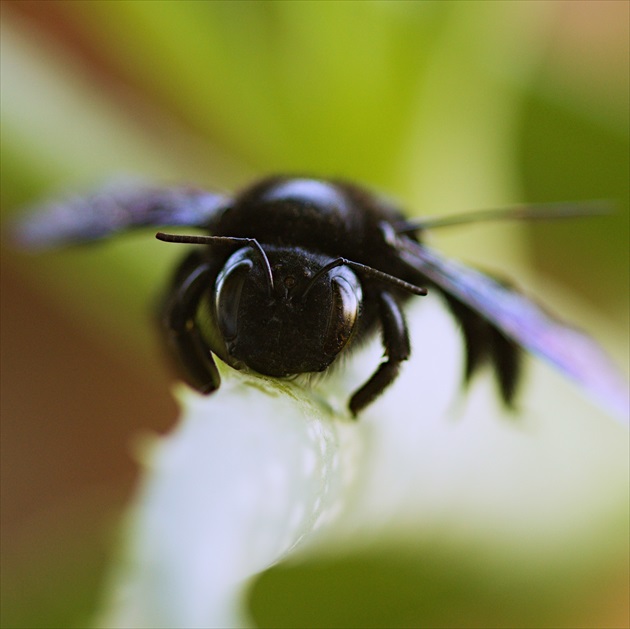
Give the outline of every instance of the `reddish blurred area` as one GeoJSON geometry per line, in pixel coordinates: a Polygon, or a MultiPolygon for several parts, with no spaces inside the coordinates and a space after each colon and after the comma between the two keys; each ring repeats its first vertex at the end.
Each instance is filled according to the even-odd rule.
{"type": "Polygon", "coordinates": [[[98,48],[90,38],[84,27],[76,23],[76,14],[67,4],[74,4],[63,0],[3,0],[2,4],[10,9],[12,14],[28,21],[31,28],[35,28],[46,32],[46,36],[54,38],[67,49],[72,50],[77,58],[90,67],[91,78],[111,79],[116,73],[113,67],[108,61],[107,57],[100,53],[98,48]]]}
{"type": "Polygon", "coordinates": [[[3,479],[7,485],[3,491],[2,530],[7,534],[26,519],[56,504],[66,496],[72,497],[100,486],[116,487],[115,494],[121,498],[126,495],[135,477],[135,468],[129,447],[132,437],[140,430],[164,431],[177,416],[176,406],[170,394],[168,381],[144,378],[137,357],[129,356],[130,364],[115,359],[116,352],[108,354],[83,330],[72,328],[67,320],[24,283],[8,264],[2,266],[2,359],[3,479]],[[36,363],[31,360],[34,353],[40,358],[36,363]]]}
{"type": "MultiPolygon", "coordinates": [[[[163,119],[149,104],[163,101],[162,95],[151,89],[150,84],[137,81],[124,63],[117,63],[112,56],[107,54],[108,44],[98,40],[99,31],[85,18],[91,14],[72,0],[0,0],[12,18],[25,21],[28,25],[28,32],[40,35],[46,40],[50,40],[59,51],[64,51],[73,63],[83,67],[85,75],[90,77],[90,81],[107,95],[107,100],[118,103],[118,111],[131,119],[135,125],[157,138],[167,135],[163,119]]],[[[189,121],[168,103],[163,103],[170,119],[185,127],[189,126],[189,121]]],[[[172,145],[167,138],[164,142],[173,151],[172,145]]]]}
{"type": "Polygon", "coordinates": [[[106,559],[116,548],[122,510],[133,489],[138,470],[132,451],[133,441],[144,432],[164,432],[178,416],[165,369],[162,378],[156,376],[156,364],[144,371],[139,358],[131,354],[127,360],[116,359],[116,351],[109,353],[85,329],[76,329],[66,317],[57,312],[21,279],[6,257],[1,270],[2,460],[2,503],[3,601],[8,611],[3,612],[3,626],[11,620],[11,608],[24,609],[38,605],[38,591],[47,602],[39,601],[48,611],[79,584],[92,583],[87,600],[98,590],[95,580],[102,578],[106,559]]]}
{"type": "MultiPolygon", "coordinates": [[[[2,534],[8,540],[28,521],[44,518],[47,511],[90,492],[106,489],[114,504],[121,505],[133,485],[137,470],[130,451],[130,440],[141,430],[164,431],[178,416],[166,372],[155,365],[145,374],[137,356],[129,356],[129,362],[117,359],[120,350],[109,353],[84,329],[75,329],[64,315],[51,309],[51,304],[23,281],[15,266],[20,262],[5,256],[2,268],[2,387],[3,451],[2,534]],[[34,350],[40,358],[35,365],[30,358],[34,350]]],[[[117,82],[114,71],[77,23],[66,1],[3,0],[3,6],[73,51],[90,69],[91,75],[107,82],[117,82]]]]}
{"type": "MultiPolygon", "coordinates": [[[[145,433],[163,433],[174,424],[179,411],[170,391],[172,383],[156,345],[155,360],[146,365],[147,357],[113,346],[116,340],[98,338],[89,321],[79,326],[47,299],[20,272],[20,256],[10,251],[3,237],[2,266],[0,270],[1,332],[2,502],[1,518],[2,566],[2,626],[63,626],[77,621],[76,614],[85,611],[85,622],[94,611],[101,581],[112,556],[118,550],[124,510],[135,487],[139,469],[133,454],[134,442],[145,433]]],[[[67,2],[3,0],[2,7],[60,45],[87,66],[91,77],[105,87],[109,93],[123,97],[128,86],[77,23],[67,2]]],[[[154,324],[147,313],[147,326],[154,324]]]]}

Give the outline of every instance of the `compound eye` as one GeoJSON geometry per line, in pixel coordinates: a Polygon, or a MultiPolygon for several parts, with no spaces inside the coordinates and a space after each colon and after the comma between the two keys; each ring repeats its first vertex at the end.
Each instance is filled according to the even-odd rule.
{"type": "Polygon", "coordinates": [[[239,307],[244,284],[247,277],[253,267],[253,261],[246,259],[241,259],[232,263],[228,262],[217,278],[216,286],[215,305],[219,327],[223,336],[226,341],[235,339],[238,333],[238,321],[239,307]]]}
{"type": "Polygon", "coordinates": [[[336,356],[348,342],[354,330],[359,315],[362,293],[360,285],[353,274],[336,275],[331,278],[331,293],[330,318],[324,341],[324,352],[330,356],[336,356]]]}

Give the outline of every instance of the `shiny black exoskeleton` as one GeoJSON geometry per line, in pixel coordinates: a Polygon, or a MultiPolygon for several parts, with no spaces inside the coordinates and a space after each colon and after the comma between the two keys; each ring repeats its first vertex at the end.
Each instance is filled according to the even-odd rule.
{"type": "MultiPolygon", "coordinates": [[[[219,375],[212,358],[212,353],[236,369],[248,368],[265,375],[280,377],[326,370],[342,351],[347,351],[380,327],[386,357],[369,380],[352,395],[349,406],[354,415],[371,403],[396,378],[401,364],[410,356],[410,343],[402,306],[412,293],[423,295],[430,280],[401,261],[397,249],[388,242],[386,227],[404,224],[404,216],[372,195],[348,183],[292,178],[273,178],[262,181],[237,196],[205,226],[213,237],[206,240],[157,235],[169,241],[207,243],[191,252],[175,276],[163,313],[164,331],[183,378],[196,389],[208,394],[219,387],[219,375]],[[200,307],[205,316],[205,327],[199,320],[200,307]]],[[[518,372],[518,348],[465,305],[449,297],[446,301],[462,326],[468,352],[466,380],[487,356],[494,362],[505,402],[512,403],[518,372]]]]}
{"type": "Polygon", "coordinates": [[[519,345],[548,361],[616,415],[627,420],[629,395],[626,381],[591,338],[563,323],[510,286],[439,254],[420,242],[423,229],[498,218],[540,219],[601,213],[601,204],[530,206],[409,222],[387,201],[347,182],[291,177],[273,177],[256,184],[234,197],[187,188],[146,188],[112,189],[50,205],[19,225],[16,236],[24,246],[35,247],[99,240],[132,228],[166,226],[197,227],[208,236],[156,235],[162,241],[195,244],[171,280],[160,314],[160,328],[180,377],[201,393],[212,393],[221,384],[213,354],[236,369],[246,368],[274,377],[324,371],[339,357],[379,330],[384,344],[384,359],[366,383],[353,394],[348,407],[355,416],[394,382],[402,363],[410,356],[410,342],[402,307],[411,296],[426,294],[425,287],[440,292],[461,327],[466,347],[465,383],[485,361],[493,367],[504,403],[511,406],[520,374],[519,345]]]}

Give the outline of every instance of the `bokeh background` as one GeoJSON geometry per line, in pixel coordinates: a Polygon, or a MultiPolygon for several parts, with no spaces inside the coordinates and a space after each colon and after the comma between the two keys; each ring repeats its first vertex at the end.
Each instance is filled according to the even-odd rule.
{"type": "MultiPolygon", "coordinates": [[[[614,217],[559,224],[474,227],[436,235],[436,243],[448,254],[525,280],[542,300],[593,331],[626,371],[628,358],[629,212],[629,4],[615,1],[517,2],[83,2],[8,0],[2,1],[2,125],[1,200],[4,225],[37,201],[132,176],[231,191],[266,173],[293,172],[346,177],[392,194],[412,213],[440,213],[526,202],[604,198],[617,203],[614,217]]],[[[146,431],[168,431],[178,414],[150,321],[150,305],[181,250],[156,243],[146,232],[94,247],[31,256],[2,244],[2,627],[83,627],[97,604],[105,567],[116,546],[118,519],[135,483],[134,444],[146,431]]],[[[628,520],[627,505],[621,505],[610,521],[612,543],[601,557],[602,539],[592,540],[593,565],[561,566],[531,591],[523,583],[541,578],[535,571],[483,590],[474,557],[462,565],[426,548],[427,560],[421,571],[396,561],[389,549],[377,549],[373,556],[265,576],[254,594],[253,610],[263,626],[359,625],[367,619],[376,626],[433,625],[520,626],[628,626],[628,546],[618,542],[628,520]],[[336,584],[334,604],[319,606],[312,601],[332,596],[325,584],[336,584]],[[362,588],[344,588],[363,576],[362,588]]]]}

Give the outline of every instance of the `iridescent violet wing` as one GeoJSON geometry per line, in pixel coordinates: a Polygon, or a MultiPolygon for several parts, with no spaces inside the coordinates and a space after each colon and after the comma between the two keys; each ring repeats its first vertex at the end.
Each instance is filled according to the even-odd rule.
{"type": "Polygon", "coordinates": [[[399,236],[387,229],[386,238],[397,250],[402,261],[432,281],[445,291],[469,306],[497,327],[507,336],[532,353],[546,360],[575,382],[601,406],[627,425],[630,418],[630,394],[627,381],[598,344],[588,336],[546,313],[543,308],[520,293],[501,284],[482,273],[455,261],[444,257],[405,236],[399,236]]]}
{"type": "Polygon", "coordinates": [[[112,186],[88,196],[77,196],[38,207],[18,223],[13,231],[13,237],[17,244],[26,248],[46,248],[99,240],[129,229],[153,226],[178,226],[209,227],[215,218],[229,203],[229,197],[190,188],[116,187],[112,186]]]}

